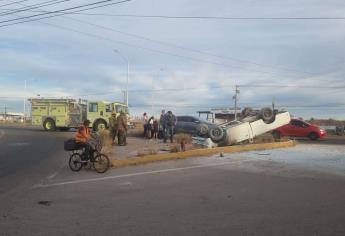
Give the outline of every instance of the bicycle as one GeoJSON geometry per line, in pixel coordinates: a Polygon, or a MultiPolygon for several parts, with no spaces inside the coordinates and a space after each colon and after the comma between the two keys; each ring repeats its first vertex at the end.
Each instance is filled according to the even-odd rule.
{"type": "Polygon", "coordinates": [[[96,141],[95,148],[91,148],[91,149],[88,156],[86,158],[84,154],[86,152],[85,151],[83,147],[81,147],[76,143],[75,139],[70,139],[64,142],[64,149],[71,152],[69,159],[69,166],[71,170],[77,172],[81,170],[83,166],[87,166],[89,162],[98,173],[103,173],[107,171],[110,167],[110,161],[107,155],[101,153],[102,145],[99,135],[95,140],[96,141]]]}

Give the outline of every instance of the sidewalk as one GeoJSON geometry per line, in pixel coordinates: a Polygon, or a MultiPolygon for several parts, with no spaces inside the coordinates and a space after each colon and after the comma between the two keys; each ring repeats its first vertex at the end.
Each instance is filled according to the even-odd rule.
{"type": "Polygon", "coordinates": [[[180,152],[180,144],[175,142],[173,143],[164,143],[163,140],[157,139],[146,139],[142,137],[135,137],[131,136],[127,138],[127,146],[119,146],[115,144],[111,146],[109,141],[106,150],[113,168],[135,165],[145,164],[159,161],[170,160],[183,159],[192,157],[211,156],[215,154],[226,153],[231,153],[247,151],[261,150],[292,147],[296,145],[295,141],[272,142],[272,138],[267,139],[267,137],[259,137],[254,144],[240,145],[210,148],[204,148],[199,145],[187,144],[185,152],[180,152]]]}

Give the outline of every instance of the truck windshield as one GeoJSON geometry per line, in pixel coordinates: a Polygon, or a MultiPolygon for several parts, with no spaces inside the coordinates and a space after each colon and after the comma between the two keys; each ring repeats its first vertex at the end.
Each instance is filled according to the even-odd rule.
{"type": "Polygon", "coordinates": [[[122,111],[124,111],[126,114],[128,110],[127,107],[119,105],[116,105],[115,108],[116,113],[118,113],[122,111]]]}

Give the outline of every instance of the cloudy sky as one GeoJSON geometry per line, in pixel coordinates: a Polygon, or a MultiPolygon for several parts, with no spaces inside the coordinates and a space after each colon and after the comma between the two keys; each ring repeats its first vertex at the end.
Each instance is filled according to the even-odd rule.
{"type": "Polygon", "coordinates": [[[49,14],[18,20],[12,20],[21,17],[25,17],[97,2],[98,0],[62,0],[58,1],[36,0],[0,0],[0,114],[6,105],[12,111],[23,111],[23,98],[34,97],[69,97],[93,100],[123,100],[123,91],[126,87],[126,62],[116,50],[130,61],[129,102],[132,114],[140,114],[145,111],[156,114],[163,108],[172,110],[178,114],[194,114],[199,110],[205,110],[215,107],[233,107],[234,85],[240,85],[239,107],[251,106],[255,107],[270,106],[273,99],[278,107],[289,111],[296,116],[345,119],[345,53],[345,17],[345,2],[341,0],[326,1],[322,0],[236,0],[134,0],[81,12],[12,25],[9,24],[45,17],[49,14]],[[44,2],[44,6],[23,11],[12,10],[36,5],[44,2]],[[192,18],[197,16],[218,18],[192,18]],[[25,79],[28,86],[24,90],[25,79]]]}

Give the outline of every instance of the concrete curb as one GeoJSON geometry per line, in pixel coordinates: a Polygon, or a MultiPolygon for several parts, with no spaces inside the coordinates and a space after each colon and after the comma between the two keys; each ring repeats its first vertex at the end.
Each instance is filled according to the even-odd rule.
{"type": "Polygon", "coordinates": [[[126,166],[137,165],[167,160],[186,159],[186,158],[195,157],[208,156],[223,152],[224,153],[232,153],[248,151],[262,150],[282,148],[292,147],[296,145],[295,141],[290,140],[285,142],[266,143],[262,144],[253,144],[233,146],[220,147],[209,149],[200,149],[190,150],[185,152],[169,153],[141,156],[143,157],[137,157],[124,160],[112,160],[111,162],[113,168],[125,167],[126,166]]]}

